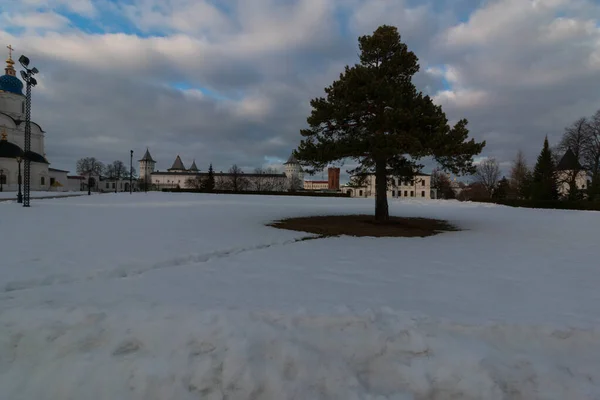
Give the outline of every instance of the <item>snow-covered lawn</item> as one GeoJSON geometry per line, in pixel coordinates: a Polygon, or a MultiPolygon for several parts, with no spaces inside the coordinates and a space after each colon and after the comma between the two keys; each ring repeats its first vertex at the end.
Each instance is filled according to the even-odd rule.
{"type": "Polygon", "coordinates": [[[338,238],[298,240],[311,235],[265,227],[264,223],[285,217],[373,212],[373,199],[351,199],[148,193],[133,193],[35,201],[29,210],[10,202],[0,203],[0,399],[345,399],[600,399],[600,260],[599,255],[600,212],[514,209],[492,205],[434,201],[390,202],[392,215],[444,218],[464,229],[426,238],[338,238]]]}
{"type": "MultiPolygon", "coordinates": [[[[30,194],[30,199],[49,197],[60,197],[80,195],[87,194],[87,192],[64,192],[42,191],[31,191],[30,194]]],[[[11,199],[16,199],[18,193],[14,191],[2,191],[0,194],[0,200],[11,199]]]]}

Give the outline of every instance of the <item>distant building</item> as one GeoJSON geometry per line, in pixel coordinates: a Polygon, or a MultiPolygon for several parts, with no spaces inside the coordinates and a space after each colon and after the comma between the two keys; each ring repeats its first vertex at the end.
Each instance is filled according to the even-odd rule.
{"type": "MultiPolygon", "coordinates": [[[[413,198],[428,199],[435,198],[435,194],[432,193],[431,182],[431,176],[426,174],[419,174],[415,176],[414,182],[407,181],[403,181],[397,178],[391,178],[392,182],[388,187],[387,193],[387,197],[396,198],[413,198]]],[[[376,192],[375,185],[375,174],[369,174],[365,176],[364,185],[356,187],[347,185],[341,189],[344,193],[348,193],[352,197],[364,197],[362,198],[375,197],[376,192]]]]}
{"type": "Polygon", "coordinates": [[[340,168],[330,167],[328,169],[328,180],[304,180],[303,185],[304,190],[313,191],[340,191],[340,168]]]}
{"type": "Polygon", "coordinates": [[[569,147],[559,162],[556,169],[556,177],[557,179],[559,196],[564,197],[568,196],[570,191],[570,185],[573,178],[574,180],[574,184],[578,190],[583,190],[587,189],[588,182],[587,181],[587,174],[580,164],[572,150],[569,147]]]}
{"type": "MultiPolygon", "coordinates": [[[[292,154],[285,164],[285,173],[245,173],[235,174],[227,172],[214,172],[216,190],[233,190],[234,185],[238,186],[238,190],[277,191],[290,190],[297,181],[297,189],[301,189],[301,181],[303,177],[303,169],[292,154]]],[[[208,172],[199,170],[194,160],[188,170],[185,166],[181,158],[178,154],[171,167],[164,171],[155,170],[156,162],[152,157],[148,149],[139,161],[140,181],[147,182],[151,187],[159,190],[165,188],[172,189],[179,188],[184,189],[193,187],[194,183],[207,177],[208,172]]]]}

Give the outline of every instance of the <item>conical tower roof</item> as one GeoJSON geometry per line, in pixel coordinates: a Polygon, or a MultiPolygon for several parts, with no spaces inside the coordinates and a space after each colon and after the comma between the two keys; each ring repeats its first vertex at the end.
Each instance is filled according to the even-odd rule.
{"type": "Polygon", "coordinates": [[[583,170],[575,155],[573,151],[569,148],[563,156],[557,166],[557,171],[576,171],[583,170]]]}
{"type": "Polygon", "coordinates": [[[294,156],[293,151],[285,164],[284,162],[284,165],[289,164],[299,164],[295,157],[294,156]]]}
{"type": "Polygon", "coordinates": [[[199,170],[196,165],[195,160],[193,160],[193,162],[190,168],[189,167],[189,171],[195,172],[199,171],[199,170]]]}
{"type": "Polygon", "coordinates": [[[138,160],[139,161],[147,161],[155,163],[155,162],[152,158],[149,152],[148,147],[142,159],[138,160]]]}
{"type": "Polygon", "coordinates": [[[186,170],[181,159],[179,155],[178,155],[175,160],[172,166],[168,171],[173,170],[186,170]]]}

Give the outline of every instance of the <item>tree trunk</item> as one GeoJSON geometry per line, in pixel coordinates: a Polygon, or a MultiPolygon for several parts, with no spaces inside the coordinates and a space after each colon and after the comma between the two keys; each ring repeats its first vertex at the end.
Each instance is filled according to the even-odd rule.
{"type": "Polygon", "coordinates": [[[375,169],[376,187],[375,221],[380,222],[385,222],[389,221],[389,214],[387,198],[387,170],[386,172],[387,163],[385,159],[381,160],[381,159],[376,161],[375,169]]]}

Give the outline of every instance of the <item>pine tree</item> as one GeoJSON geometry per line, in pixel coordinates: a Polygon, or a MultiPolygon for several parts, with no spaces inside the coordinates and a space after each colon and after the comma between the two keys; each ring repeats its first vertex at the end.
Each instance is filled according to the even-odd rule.
{"type": "Polygon", "coordinates": [[[211,163],[209,166],[207,177],[204,179],[203,184],[203,190],[210,192],[215,190],[215,180],[214,171],[211,163]]]}
{"type": "Polygon", "coordinates": [[[447,118],[440,106],[435,105],[430,97],[418,92],[411,78],[419,71],[418,59],[401,40],[399,33],[395,27],[383,25],[372,34],[358,38],[360,50],[360,63],[351,67],[347,66],[337,81],[325,89],[326,97],[311,100],[312,111],[307,120],[310,129],[301,130],[302,140],[294,155],[310,174],[325,168],[332,161],[352,159],[360,166],[348,172],[352,174],[374,174],[376,183],[375,219],[381,223],[389,220],[387,197],[388,178],[392,176],[405,180],[412,180],[422,167],[417,161],[425,157],[432,157],[447,171],[457,174],[469,174],[474,172],[472,157],[480,153],[485,144],[467,140],[468,135],[467,120],[461,120],[453,127],[449,126],[447,118]]]}
{"type": "Polygon", "coordinates": [[[499,180],[492,197],[497,200],[502,200],[507,198],[508,193],[510,189],[510,185],[508,179],[504,176],[503,178],[499,180]]]}
{"type": "Polygon", "coordinates": [[[532,183],[532,191],[531,195],[534,200],[558,200],[558,193],[557,182],[555,172],[555,167],[552,154],[550,150],[547,137],[546,136],[543,148],[538,158],[534,169],[532,183]]]}

